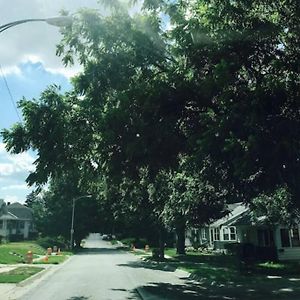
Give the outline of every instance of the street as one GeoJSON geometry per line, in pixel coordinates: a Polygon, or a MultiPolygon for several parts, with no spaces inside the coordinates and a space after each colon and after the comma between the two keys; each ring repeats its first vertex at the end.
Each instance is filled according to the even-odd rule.
{"type": "Polygon", "coordinates": [[[173,285],[184,284],[182,280],[172,272],[145,267],[139,258],[124,251],[118,250],[108,242],[102,241],[99,234],[91,234],[87,240],[85,246],[86,250],[81,254],[75,255],[53,274],[40,282],[37,286],[28,290],[25,294],[18,298],[12,298],[10,299],[31,300],[87,300],[110,299],[141,299],[145,298],[150,299],[167,299],[164,297],[149,297],[149,291],[145,291],[143,286],[153,286],[163,284],[175,284],[173,285]]]}

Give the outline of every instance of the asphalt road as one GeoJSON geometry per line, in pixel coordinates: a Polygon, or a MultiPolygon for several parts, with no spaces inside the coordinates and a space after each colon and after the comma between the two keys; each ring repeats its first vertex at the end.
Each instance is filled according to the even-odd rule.
{"type": "Polygon", "coordinates": [[[23,300],[87,300],[118,299],[122,300],[129,299],[170,299],[160,295],[151,292],[151,287],[159,292],[159,285],[163,284],[165,286],[182,284],[183,282],[173,271],[159,270],[155,267],[147,265],[134,255],[117,249],[108,242],[102,241],[99,234],[91,234],[87,240],[85,245],[86,251],[81,254],[73,256],[69,261],[60,267],[51,275],[42,280],[35,286],[25,292],[27,293],[17,299],[23,300]]]}

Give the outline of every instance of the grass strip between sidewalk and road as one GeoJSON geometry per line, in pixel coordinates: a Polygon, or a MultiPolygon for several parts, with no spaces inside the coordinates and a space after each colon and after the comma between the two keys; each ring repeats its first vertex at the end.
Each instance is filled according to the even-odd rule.
{"type": "Polygon", "coordinates": [[[44,270],[44,268],[38,267],[33,267],[21,266],[23,267],[18,267],[14,269],[7,272],[0,273],[0,283],[18,283],[26,279],[43,270],[44,270]]]}

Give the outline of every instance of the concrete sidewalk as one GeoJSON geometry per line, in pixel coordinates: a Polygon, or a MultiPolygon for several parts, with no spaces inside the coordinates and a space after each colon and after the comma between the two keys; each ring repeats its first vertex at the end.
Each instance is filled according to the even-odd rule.
{"type": "Polygon", "coordinates": [[[45,269],[24,280],[18,283],[0,283],[0,300],[12,300],[17,299],[23,294],[34,286],[38,284],[42,280],[44,280],[50,276],[56,271],[60,268],[66,263],[70,261],[70,258],[58,265],[50,264],[28,264],[6,265],[0,265],[0,274],[2,269],[4,273],[16,268],[25,266],[30,267],[40,267],[45,269]]]}

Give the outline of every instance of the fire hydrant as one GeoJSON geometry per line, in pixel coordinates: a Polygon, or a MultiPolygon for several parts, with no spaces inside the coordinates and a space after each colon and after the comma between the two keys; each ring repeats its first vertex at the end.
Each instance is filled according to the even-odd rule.
{"type": "Polygon", "coordinates": [[[28,264],[32,264],[33,262],[33,255],[32,251],[28,251],[26,255],[26,261],[28,264]]]}

